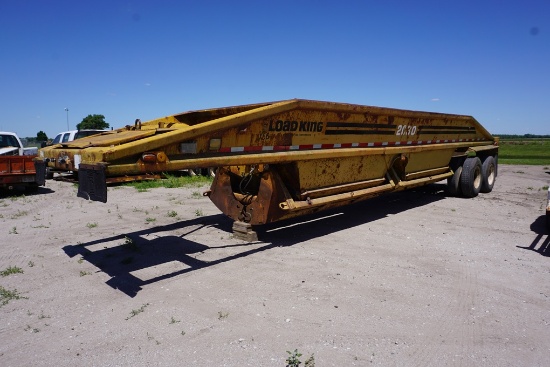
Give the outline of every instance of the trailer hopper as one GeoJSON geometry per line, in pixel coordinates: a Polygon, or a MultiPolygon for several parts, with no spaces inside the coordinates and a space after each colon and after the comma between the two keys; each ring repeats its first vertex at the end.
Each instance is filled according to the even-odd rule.
{"type": "MultiPolygon", "coordinates": [[[[236,221],[259,225],[360,201],[382,194],[428,184],[446,179],[450,194],[470,197],[492,190],[497,172],[498,141],[471,116],[414,111],[349,104],[295,99],[284,101],[186,112],[132,125],[80,141],[54,147],[49,154],[64,154],[66,161],[79,162],[79,197],[107,202],[107,182],[126,176],[135,176],[200,167],[217,167],[216,175],[209,191],[205,193],[222,212],[236,221]]],[[[42,155],[42,162],[49,158],[42,155]]]]}

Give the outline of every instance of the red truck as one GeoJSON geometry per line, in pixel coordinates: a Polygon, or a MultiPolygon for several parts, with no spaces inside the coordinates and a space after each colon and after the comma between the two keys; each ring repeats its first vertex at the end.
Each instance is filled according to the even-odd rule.
{"type": "Polygon", "coordinates": [[[39,173],[35,167],[34,159],[37,155],[38,151],[37,147],[24,148],[22,142],[15,133],[0,131],[0,189],[6,189],[11,190],[17,187],[22,187],[31,190],[36,190],[40,186],[45,185],[45,172],[39,173]]]}

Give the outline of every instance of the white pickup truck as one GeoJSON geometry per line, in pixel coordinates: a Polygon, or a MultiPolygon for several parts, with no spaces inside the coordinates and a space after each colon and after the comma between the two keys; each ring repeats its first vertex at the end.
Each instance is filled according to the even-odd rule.
{"type": "Polygon", "coordinates": [[[36,147],[25,148],[17,135],[12,132],[6,132],[0,131],[0,189],[13,189],[16,187],[22,187],[31,189],[35,189],[45,184],[45,176],[44,171],[38,173],[35,167],[34,159],[37,155],[38,151],[36,147]]]}
{"type": "Polygon", "coordinates": [[[6,132],[0,131],[0,156],[9,155],[37,155],[38,151],[38,147],[31,147],[25,148],[16,133],[10,132],[6,132]]]}

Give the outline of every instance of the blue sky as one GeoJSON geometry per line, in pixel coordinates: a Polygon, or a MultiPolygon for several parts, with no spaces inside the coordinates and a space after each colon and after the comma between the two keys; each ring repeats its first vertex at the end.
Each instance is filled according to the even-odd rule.
{"type": "Polygon", "coordinates": [[[378,0],[350,1],[299,0],[291,1],[200,1],[74,0],[70,1],[40,0],[0,0],[0,130],[15,131],[22,137],[33,136],[42,129],[50,137],[67,128],[67,111],[71,130],[89,114],[103,114],[110,125],[116,128],[132,123],[137,117],[144,121],[189,110],[298,98],[311,99],[418,110],[472,115],[494,134],[550,134],[550,0],[469,1],[378,0]]]}

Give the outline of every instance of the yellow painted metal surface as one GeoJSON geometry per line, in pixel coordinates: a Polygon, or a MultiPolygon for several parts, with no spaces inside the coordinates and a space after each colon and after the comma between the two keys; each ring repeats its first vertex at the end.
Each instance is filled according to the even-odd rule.
{"type": "Polygon", "coordinates": [[[132,125],[84,140],[43,149],[40,154],[50,167],[77,170],[77,161],[90,167],[101,165],[101,174],[114,179],[121,176],[141,175],[199,167],[223,167],[211,192],[213,200],[226,214],[235,212],[233,205],[242,208],[238,215],[256,224],[289,217],[289,210],[311,211],[352,202],[388,191],[404,189],[452,176],[451,159],[468,154],[497,154],[497,141],[471,116],[412,111],[359,105],[294,99],[285,101],[186,112],[144,122],[138,120],[132,125]],[[255,212],[262,212],[264,217],[241,210],[249,206],[254,200],[259,201],[255,212]],[[253,192],[238,192],[243,183],[252,184],[253,192]],[[243,204],[244,197],[253,201],[243,204]],[[220,191],[229,193],[220,196],[220,191]]]}

